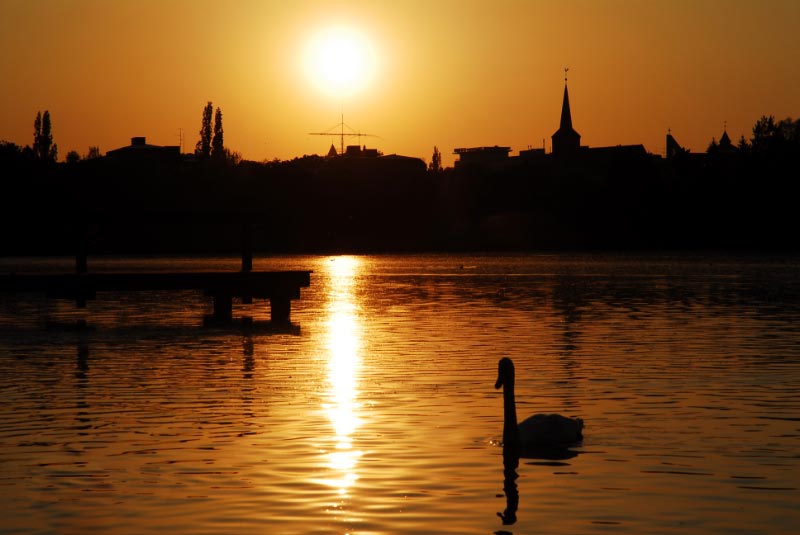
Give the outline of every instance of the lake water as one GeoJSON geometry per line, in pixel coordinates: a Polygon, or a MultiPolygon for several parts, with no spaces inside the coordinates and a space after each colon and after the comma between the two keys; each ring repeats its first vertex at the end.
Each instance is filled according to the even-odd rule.
{"type": "MultiPolygon", "coordinates": [[[[293,305],[291,329],[269,328],[267,304],[235,305],[234,316],[253,316],[254,328],[203,329],[202,315],[211,311],[210,300],[197,293],[99,294],[86,310],[38,296],[0,297],[0,529],[2,534],[360,534],[770,534],[800,533],[800,260],[793,258],[574,256],[436,256],[290,257],[255,260],[255,269],[312,269],[311,285],[293,305]],[[502,447],[502,393],[493,389],[499,357],[515,359],[517,413],[556,412],[585,419],[585,442],[560,459],[521,459],[516,480],[504,481],[502,447]],[[503,525],[496,513],[506,511],[515,484],[519,501],[514,525],[503,525]],[[85,332],[69,328],[82,317],[94,328],[85,332]]],[[[132,259],[90,259],[90,270],[238,269],[232,258],[132,259]]],[[[26,260],[0,259],[1,272],[32,269],[26,260]]],[[[36,270],[70,268],[68,259],[37,260],[36,270]]]]}

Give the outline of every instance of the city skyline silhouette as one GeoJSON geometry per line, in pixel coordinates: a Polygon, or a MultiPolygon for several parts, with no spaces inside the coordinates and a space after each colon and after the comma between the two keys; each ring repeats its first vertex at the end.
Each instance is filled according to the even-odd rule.
{"type": "MultiPolygon", "coordinates": [[[[667,2],[634,6],[605,1],[581,6],[541,6],[511,3],[424,6],[420,3],[363,8],[344,2],[332,13],[320,2],[290,8],[269,3],[228,11],[202,1],[185,10],[183,5],[70,3],[68,7],[57,2],[5,3],[0,7],[0,64],[8,82],[0,94],[1,139],[21,145],[29,143],[32,116],[39,110],[49,110],[55,119],[54,133],[62,155],[97,145],[103,152],[122,147],[135,135],[161,146],[192,145],[197,131],[196,107],[211,100],[225,107],[228,146],[250,160],[288,159],[305,154],[324,154],[331,144],[306,135],[334,123],[343,111],[349,125],[382,137],[378,150],[428,159],[433,145],[441,149],[444,165],[453,165],[455,148],[501,145],[516,151],[542,147],[558,124],[562,89],[557,82],[564,66],[570,66],[570,99],[582,143],[591,147],[642,144],[649,153],[666,154],[665,134],[670,128],[683,147],[699,153],[726,128],[735,143],[763,114],[789,118],[797,114],[800,74],[789,56],[800,47],[793,24],[800,20],[800,7],[794,2],[777,0],[725,10],[719,1],[680,9],[667,2]],[[356,31],[370,55],[369,74],[355,91],[322,92],[303,58],[310,44],[331,27],[356,31]]],[[[335,63],[337,71],[313,74],[327,76],[328,83],[344,83],[359,63],[335,63]]],[[[348,52],[347,43],[340,42],[335,50],[348,52]]]]}

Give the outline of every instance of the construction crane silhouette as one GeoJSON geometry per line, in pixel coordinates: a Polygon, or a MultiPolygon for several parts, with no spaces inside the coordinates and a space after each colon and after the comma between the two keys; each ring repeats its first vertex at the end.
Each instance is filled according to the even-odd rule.
{"type": "Polygon", "coordinates": [[[360,137],[380,137],[375,135],[364,133],[357,131],[345,123],[343,119],[343,115],[342,113],[340,122],[324,132],[312,132],[308,135],[327,136],[338,136],[340,139],[340,155],[344,154],[344,137],[358,137],[360,146],[360,137]],[[346,128],[349,131],[345,131],[346,128]]]}

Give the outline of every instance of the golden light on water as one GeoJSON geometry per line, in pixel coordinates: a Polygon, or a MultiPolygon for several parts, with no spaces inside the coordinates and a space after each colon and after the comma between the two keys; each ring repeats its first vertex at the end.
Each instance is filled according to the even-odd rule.
{"type": "Polygon", "coordinates": [[[333,473],[324,483],[336,489],[341,496],[347,495],[347,491],[358,479],[356,468],[362,452],[353,447],[352,436],[362,423],[359,413],[361,405],[358,399],[358,381],[361,358],[360,354],[361,336],[354,291],[354,281],[360,262],[356,257],[333,257],[327,265],[330,278],[330,292],[328,328],[328,392],[323,407],[330,421],[333,431],[334,450],[326,453],[328,467],[333,473]]]}

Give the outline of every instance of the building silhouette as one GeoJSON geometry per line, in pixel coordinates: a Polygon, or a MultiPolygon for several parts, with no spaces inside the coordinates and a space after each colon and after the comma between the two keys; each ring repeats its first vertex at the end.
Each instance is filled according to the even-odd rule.
{"type": "Polygon", "coordinates": [[[725,127],[716,148],[718,154],[725,156],[729,156],[734,154],[737,152],[737,148],[733,144],[727,132],[727,127],[725,127]]]}
{"type": "Polygon", "coordinates": [[[683,148],[677,141],[671,132],[669,128],[666,137],[666,156],[667,160],[687,154],[688,150],[683,148]]]}
{"type": "Polygon", "coordinates": [[[482,166],[480,167],[501,165],[509,160],[510,147],[501,147],[496,145],[494,146],[484,147],[458,148],[454,149],[454,154],[458,155],[459,159],[455,163],[456,168],[467,166],[482,166]]]}
{"type": "Polygon", "coordinates": [[[136,161],[163,162],[178,161],[181,159],[180,146],[159,146],[146,143],[146,137],[141,136],[131,137],[131,144],[127,146],[107,151],[106,158],[113,161],[130,162],[136,161]]]}
{"type": "MultiPolygon", "coordinates": [[[[525,162],[535,165],[548,161],[554,161],[567,166],[575,164],[582,166],[605,166],[646,160],[651,157],[642,144],[599,147],[581,146],[581,134],[576,131],[573,126],[567,81],[565,77],[564,89],[559,128],[551,137],[552,143],[551,153],[547,154],[544,148],[530,148],[520,151],[519,156],[509,157],[510,148],[497,146],[462,148],[455,149],[454,153],[459,157],[455,163],[455,168],[476,167],[484,169],[499,169],[525,162]]],[[[668,139],[668,147],[675,151],[683,150],[670,135],[668,139]]]]}
{"type": "Polygon", "coordinates": [[[692,162],[698,165],[705,163],[709,157],[713,156],[717,158],[731,158],[737,154],[738,149],[732,142],[727,132],[727,127],[726,125],[718,142],[713,137],[707,150],[704,152],[693,153],[680,145],[672,134],[669,129],[666,138],[666,151],[665,155],[667,160],[687,162],[692,162]]]}

